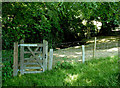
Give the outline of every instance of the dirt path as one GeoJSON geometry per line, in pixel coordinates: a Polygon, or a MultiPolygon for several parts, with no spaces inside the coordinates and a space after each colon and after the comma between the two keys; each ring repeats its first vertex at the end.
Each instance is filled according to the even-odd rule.
{"type": "MultiPolygon", "coordinates": [[[[108,37],[98,37],[97,39],[97,43],[95,55],[95,58],[106,57],[111,56],[118,55],[118,37],[110,36],[108,37]]],[[[65,60],[70,61],[75,61],[79,62],[77,61],[82,61],[82,50],[81,46],[76,46],[67,48],[63,49],[60,49],[56,51],[55,50],[53,55],[54,57],[54,66],[56,62],[59,61],[63,61],[62,57],[63,58],[68,58],[65,60]]],[[[87,45],[85,45],[85,59],[88,60],[93,58],[93,46],[94,38],[86,41],[91,44],[87,45]]]]}

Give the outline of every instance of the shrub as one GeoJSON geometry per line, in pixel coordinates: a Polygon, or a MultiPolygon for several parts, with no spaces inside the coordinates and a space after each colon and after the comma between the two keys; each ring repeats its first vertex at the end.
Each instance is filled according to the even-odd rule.
{"type": "Polygon", "coordinates": [[[7,79],[12,77],[13,69],[13,58],[12,54],[13,56],[12,50],[6,51],[7,50],[3,50],[2,54],[3,53],[2,59],[3,59],[2,75],[2,80],[4,81],[8,80],[7,79]]]}
{"type": "Polygon", "coordinates": [[[64,57],[64,62],[62,62],[58,61],[56,67],[55,65],[55,69],[59,68],[64,69],[70,69],[74,66],[69,62],[65,61],[67,59],[65,58],[64,57]]]}
{"type": "Polygon", "coordinates": [[[2,80],[5,81],[9,78],[13,77],[12,76],[13,70],[12,63],[8,62],[4,62],[6,63],[3,63],[2,74],[2,80]]]}

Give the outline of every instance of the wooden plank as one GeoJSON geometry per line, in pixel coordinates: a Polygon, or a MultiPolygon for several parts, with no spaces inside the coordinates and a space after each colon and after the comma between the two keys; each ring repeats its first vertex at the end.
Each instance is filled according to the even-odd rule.
{"type": "Polygon", "coordinates": [[[95,54],[96,48],[96,38],[95,36],[94,43],[93,54],[93,58],[95,58],[95,54]]]}
{"type": "Polygon", "coordinates": [[[42,73],[44,71],[24,71],[24,73],[42,73]]]}
{"type": "Polygon", "coordinates": [[[34,47],[36,46],[43,47],[43,44],[20,44],[17,46],[27,46],[25,47],[29,46],[34,47]]]}
{"type": "Polygon", "coordinates": [[[35,55],[34,53],[29,46],[27,46],[27,47],[32,54],[34,57],[35,55]]]}
{"type": "MultiPolygon", "coordinates": [[[[32,52],[24,51],[25,54],[30,53],[32,52]]],[[[41,52],[37,51],[38,52],[33,52],[36,53],[41,54],[41,52]]]]}
{"type": "Polygon", "coordinates": [[[49,70],[53,69],[52,68],[53,58],[53,49],[50,49],[49,60],[49,70]]]}
{"type": "Polygon", "coordinates": [[[39,64],[42,65],[39,58],[36,56],[30,48],[28,45],[27,47],[30,51],[39,64]]]}
{"type": "MultiPolygon", "coordinates": [[[[27,61],[27,63],[31,61],[34,62],[43,63],[42,62],[44,61],[39,59],[39,62],[35,59],[31,58],[33,59],[28,59],[30,58],[27,59],[26,57],[25,61],[27,61]]],[[[40,63],[40,65],[41,65],[41,64],[40,63]]]]}
{"type": "Polygon", "coordinates": [[[17,72],[18,66],[18,42],[14,42],[14,57],[13,70],[13,76],[17,76],[18,70],[17,72]]]}
{"type": "MultiPolygon", "coordinates": [[[[24,73],[24,46],[21,46],[20,49],[20,70],[22,76],[24,73]]],[[[24,40],[22,40],[19,42],[23,44],[24,42],[24,40]]]]}
{"type": "Polygon", "coordinates": [[[48,42],[45,40],[43,40],[43,73],[46,69],[47,71],[47,64],[48,52],[48,42]]]}
{"type": "MultiPolygon", "coordinates": [[[[34,59],[35,57],[31,58],[24,58],[24,60],[31,61],[36,61],[38,60],[34,59]]],[[[39,58],[39,62],[42,63],[43,61],[43,60],[39,58]]]]}
{"type": "Polygon", "coordinates": [[[31,58],[24,58],[24,60],[29,60],[31,58]]]}
{"type": "Polygon", "coordinates": [[[34,52],[37,52],[39,48],[40,47],[37,47],[34,52]]]}
{"type": "MultiPolygon", "coordinates": [[[[32,52],[36,53],[43,53],[37,50],[40,48],[38,45],[37,48],[32,52]]],[[[32,53],[28,51],[27,51],[24,51],[24,53],[32,53]]]]}
{"type": "MultiPolygon", "coordinates": [[[[38,47],[33,51],[31,52],[37,53],[43,53],[37,50],[41,47],[38,47]]],[[[24,53],[32,53],[28,51],[27,51],[24,51],[24,53]]]]}
{"type": "Polygon", "coordinates": [[[85,60],[85,47],[86,46],[82,45],[82,61],[84,64],[85,60]]]}
{"type": "Polygon", "coordinates": [[[26,61],[27,59],[27,63],[29,61],[37,61],[33,58],[25,58],[24,60],[26,61]]]}
{"type": "Polygon", "coordinates": [[[42,69],[42,67],[25,67],[25,69],[42,69]]]}
{"type": "Polygon", "coordinates": [[[37,63],[24,63],[24,65],[40,65],[37,63]]]}
{"type": "Polygon", "coordinates": [[[48,56],[48,42],[46,40],[46,60],[45,58],[46,62],[46,71],[47,69],[47,64],[48,60],[47,62],[48,56]]]}
{"type": "Polygon", "coordinates": [[[34,56],[30,56],[30,58],[24,58],[24,60],[34,60],[34,56]]]}

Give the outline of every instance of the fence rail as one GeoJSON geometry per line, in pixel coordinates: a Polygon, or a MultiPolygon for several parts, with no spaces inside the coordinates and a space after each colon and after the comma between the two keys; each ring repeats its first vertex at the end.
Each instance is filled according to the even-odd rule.
{"type": "MultiPolygon", "coordinates": [[[[64,57],[69,58],[71,58],[68,60],[72,61],[75,57],[75,61],[78,61],[76,62],[80,61],[84,63],[87,60],[95,58],[104,57],[115,55],[119,54],[118,53],[118,43],[117,41],[109,42],[110,41],[106,42],[99,42],[97,38],[95,38],[94,42],[90,43],[91,44],[84,44],[84,49],[82,49],[82,45],[81,45],[83,41],[70,42],[66,43],[61,43],[62,45],[64,44],[72,46],[72,47],[68,47],[70,48],[74,48],[72,49],[74,50],[69,52],[67,49],[69,48],[64,49],[61,49],[61,51],[58,58],[64,57]],[[71,45],[74,44],[78,46],[73,46],[71,45]],[[66,54],[67,53],[69,54],[66,54]]],[[[49,54],[45,55],[46,56],[48,56],[49,55],[48,62],[43,64],[48,64],[48,66],[46,66],[46,68],[49,67],[48,68],[50,71],[53,66],[54,65],[52,61],[56,60],[55,59],[55,57],[54,57],[56,53],[57,52],[52,50],[54,49],[50,49],[49,54]]],[[[20,45],[17,45],[22,47],[27,46],[32,46],[30,47],[39,46],[45,46],[42,44],[25,44],[21,43],[20,45]]],[[[17,51],[17,47],[14,51],[14,61],[17,57],[15,53],[16,52],[19,52],[19,51],[17,51]]],[[[26,51],[24,52],[23,52],[20,48],[20,53],[21,52],[24,53],[31,53],[26,51]]],[[[41,54],[40,53],[40,52],[35,51],[37,52],[32,51],[35,53],[41,54]]],[[[17,64],[17,60],[16,62],[15,60],[14,65],[17,64]]],[[[14,66],[13,65],[14,69],[16,69],[18,68],[14,66]]],[[[49,48],[46,48],[46,51],[43,52],[46,52],[47,50],[49,48]]],[[[18,69],[17,71],[15,70],[13,71],[15,72],[16,71],[17,73],[18,69]]],[[[21,54],[20,57],[23,57],[21,54]]],[[[20,60],[21,64],[23,63],[20,60]]],[[[14,75],[15,76],[16,74],[14,73],[14,75]]],[[[20,70],[21,72],[22,70],[22,69],[20,70]]],[[[85,43],[85,41],[83,42],[85,43]]]]}
{"type": "Polygon", "coordinates": [[[64,61],[59,59],[62,58],[69,58],[65,60],[67,61],[70,62],[74,61],[77,62],[78,62],[80,61],[84,63],[86,61],[92,59],[96,59],[102,57],[106,57],[116,55],[118,55],[118,42],[116,41],[108,42],[110,41],[100,42],[99,39],[95,38],[95,40],[91,43],[89,44],[79,45],[72,47],[61,49],[59,49],[52,54],[54,54],[54,58],[56,58],[54,61],[54,65],[55,65],[57,61],[62,61],[60,62],[64,61]],[[83,46],[85,47],[82,47],[83,46]]]}

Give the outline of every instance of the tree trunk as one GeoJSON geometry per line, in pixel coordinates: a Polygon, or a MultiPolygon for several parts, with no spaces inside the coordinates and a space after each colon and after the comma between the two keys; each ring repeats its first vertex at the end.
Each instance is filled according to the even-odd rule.
{"type": "Polygon", "coordinates": [[[87,39],[90,39],[91,36],[90,31],[90,27],[88,27],[87,39]]]}

